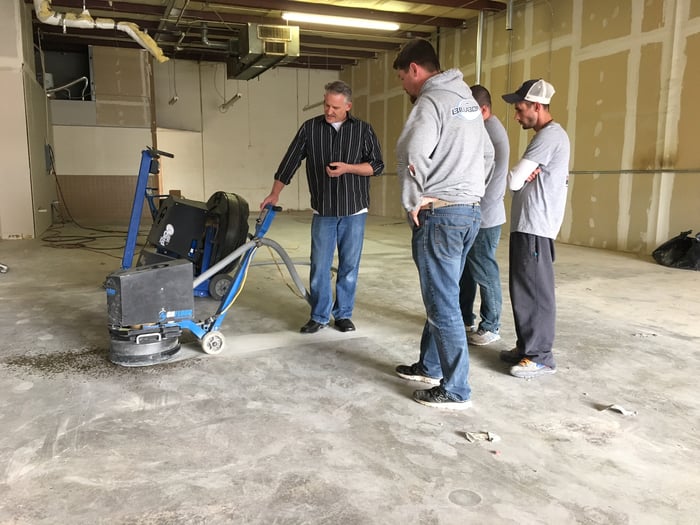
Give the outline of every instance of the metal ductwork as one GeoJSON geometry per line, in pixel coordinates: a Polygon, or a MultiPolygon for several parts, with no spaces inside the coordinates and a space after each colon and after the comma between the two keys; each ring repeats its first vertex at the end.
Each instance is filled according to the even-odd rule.
{"type": "Polygon", "coordinates": [[[238,41],[231,41],[231,55],[227,61],[227,78],[239,80],[251,80],[270,68],[294,61],[300,54],[299,26],[280,26],[249,23],[240,32],[238,41]]]}
{"type": "Polygon", "coordinates": [[[162,50],[152,38],[147,34],[140,30],[136,24],[129,22],[116,22],[112,19],[102,18],[93,19],[86,8],[78,15],[71,13],[59,13],[53,10],[51,4],[51,0],[34,0],[34,9],[38,20],[49,25],[60,26],[64,28],[70,27],[84,29],[97,29],[116,30],[124,32],[142,47],[152,54],[159,62],[164,62],[169,59],[164,55],[162,50]]]}

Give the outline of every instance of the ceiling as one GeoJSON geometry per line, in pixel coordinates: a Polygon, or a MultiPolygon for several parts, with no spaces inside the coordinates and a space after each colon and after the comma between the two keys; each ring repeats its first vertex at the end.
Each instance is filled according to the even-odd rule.
{"type": "MultiPolygon", "coordinates": [[[[426,37],[440,28],[465,27],[477,18],[480,10],[491,12],[504,10],[507,3],[490,0],[432,0],[428,2],[405,0],[137,0],[49,0],[49,8],[58,14],[79,15],[85,7],[93,19],[104,18],[135,24],[155,41],[165,57],[188,60],[224,62],[231,55],[231,42],[236,42],[249,23],[299,26],[299,56],[288,59],[284,66],[338,70],[386,51],[396,51],[405,40],[415,37],[426,37]],[[357,29],[296,22],[288,24],[280,16],[287,11],[396,22],[401,27],[396,31],[357,29]]],[[[139,48],[139,43],[125,32],[112,29],[85,29],[52,25],[40,22],[33,13],[34,42],[46,51],[79,51],[89,45],[130,48],[139,48]]],[[[34,4],[36,0],[23,0],[28,4],[34,4]]]]}

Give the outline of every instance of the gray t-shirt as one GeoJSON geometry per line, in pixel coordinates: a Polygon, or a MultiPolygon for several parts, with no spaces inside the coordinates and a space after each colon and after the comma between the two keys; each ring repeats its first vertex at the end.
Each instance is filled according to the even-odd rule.
{"type": "Polygon", "coordinates": [[[557,237],[564,216],[568,183],[570,152],[570,142],[566,132],[557,122],[551,122],[535,134],[522,157],[538,164],[542,171],[533,181],[525,183],[522,189],[513,192],[511,211],[511,232],[519,232],[532,234],[553,239],[557,237]]]}
{"type": "Polygon", "coordinates": [[[510,151],[508,138],[506,130],[496,116],[492,115],[484,121],[484,125],[495,150],[495,162],[493,172],[487,182],[485,193],[481,200],[481,228],[489,228],[501,225],[506,222],[506,215],[504,201],[510,151]]]}

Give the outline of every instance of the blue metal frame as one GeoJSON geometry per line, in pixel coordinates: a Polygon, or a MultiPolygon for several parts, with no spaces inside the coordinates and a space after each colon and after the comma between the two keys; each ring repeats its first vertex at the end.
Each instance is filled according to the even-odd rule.
{"type": "MultiPolygon", "coordinates": [[[[140,164],[134,196],[125,246],[121,266],[122,271],[132,267],[139,230],[144,201],[147,197],[147,186],[149,175],[159,173],[159,165],[158,160],[161,155],[171,158],[175,158],[173,154],[148,147],[142,151],[140,164]]],[[[153,215],[154,203],[149,198],[149,209],[153,215]]]]}
{"type": "MultiPolygon", "coordinates": [[[[207,270],[210,266],[213,247],[213,242],[215,234],[214,228],[207,226],[205,232],[205,236],[200,273],[202,273],[207,270]]],[[[209,288],[210,279],[207,279],[194,288],[194,295],[198,297],[207,297],[210,295],[209,288]]]]}
{"type": "Polygon", "coordinates": [[[146,190],[149,174],[151,173],[152,163],[157,157],[156,151],[149,148],[142,151],[140,166],[132,207],[126,243],[124,250],[121,267],[122,271],[131,268],[133,261],[143,207],[143,202],[146,190]]]}
{"type": "MultiPolygon", "coordinates": [[[[200,340],[208,333],[218,330],[225,318],[228,310],[239,292],[244,282],[249,267],[260,244],[256,243],[243,255],[234,278],[225,296],[222,300],[214,316],[202,322],[196,322],[191,319],[187,319],[162,326],[178,326],[191,332],[200,340]]],[[[278,210],[281,209],[268,204],[262,211],[260,216],[256,221],[256,227],[254,235],[250,242],[254,242],[264,237],[268,230],[278,210]]],[[[203,284],[209,282],[206,279],[203,284]]]]}

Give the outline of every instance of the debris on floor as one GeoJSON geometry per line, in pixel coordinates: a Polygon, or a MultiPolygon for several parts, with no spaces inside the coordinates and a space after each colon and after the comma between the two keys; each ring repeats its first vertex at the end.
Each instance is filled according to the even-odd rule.
{"type": "Polygon", "coordinates": [[[497,442],[501,440],[500,436],[494,433],[486,431],[479,432],[465,432],[465,438],[471,443],[478,441],[497,442]]]}
{"type": "Polygon", "coordinates": [[[612,404],[601,409],[601,411],[608,410],[612,410],[618,412],[624,416],[635,416],[637,415],[637,411],[628,410],[621,406],[616,404],[612,404]]]}

